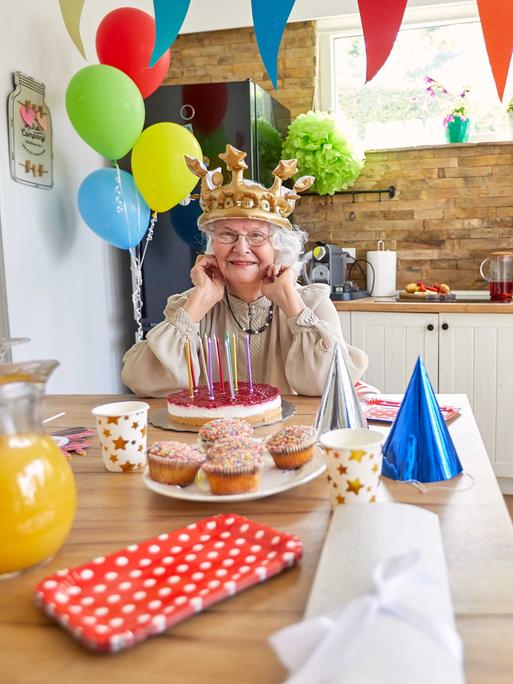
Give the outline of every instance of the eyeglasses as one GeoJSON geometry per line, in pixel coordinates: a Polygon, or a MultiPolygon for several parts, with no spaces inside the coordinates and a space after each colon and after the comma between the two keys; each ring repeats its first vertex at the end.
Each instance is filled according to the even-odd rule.
{"type": "Polygon", "coordinates": [[[261,246],[270,239],[271,235],[270,233],[259,231],[252,231],[248,233],[239,233],[230,229],[220,228],[212,231],[213,239],[224,244],[235,244],[240,237],[244,237],[249,245],[254,246],[261,246]]]}

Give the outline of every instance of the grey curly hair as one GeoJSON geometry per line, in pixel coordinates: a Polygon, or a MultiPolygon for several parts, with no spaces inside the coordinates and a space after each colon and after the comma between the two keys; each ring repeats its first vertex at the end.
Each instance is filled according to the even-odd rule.
{"type": "MultiPolygon", "coordinates": [[[[286,267],[292,267],[299,276],[302,268],[301,256],[304,252],[304,246],[308,239],[308,234],[294,224],[291,231],[273,224],[262,221],[262,224],[268,227],[271,233],[271,241],[275,254],[275,263],[283,264],[286,267]]],[[[215,224],[215,221],[205,227],[198,228],[206,237],[206,241],[205,254],[213,254],[213,246],[212,229],[215,224]]]]}

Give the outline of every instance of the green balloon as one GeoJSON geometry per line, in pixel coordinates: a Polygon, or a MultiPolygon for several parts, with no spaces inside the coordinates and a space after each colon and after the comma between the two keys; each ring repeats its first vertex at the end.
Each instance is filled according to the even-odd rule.
{"type": "Polygon", "coordinates": [[[116,160],[128,153],[141,133],[144,124],[145,112],[144,102],[138,87],[125,73],[111,66],[99,64],[85,67],[73,75],[66,92],[66,107],[68,115],[76,131],[87,144],[108,159],[116,160]]]}

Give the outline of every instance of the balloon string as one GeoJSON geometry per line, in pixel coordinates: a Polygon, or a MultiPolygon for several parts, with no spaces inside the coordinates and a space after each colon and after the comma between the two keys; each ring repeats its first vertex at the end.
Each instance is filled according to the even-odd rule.
{"type": "Polygon", "coordinates": [[[141,260],[141,266],[144,261],[149,242],[153,239],[153,235],[158,216],[157,211],[154,211],[152,215],[147,233],[145,243],[143,254],[141,260]]]}
{"type": "Polygon", "coordinates": [[[453,487],[451,487],[444,485],[439,485],[429,486],[416,480],[406,480],[402,482],[405,484],[410,484],[424,494],[431,492],[433,490],[445,490],[450,491],[456,494],[468,491],[474,487],[475,483],[475,479],[469,472],[463,471],[462,475],[466,476],[470,478],[471,482],[467,488],[455,490],[453,487]]]}
{"type": "Polygon", "coordinates": [[[141,257],[140,250],[140,245],[130,249],[132,280],[132,299],[134,314],[134,318],[136,325],[135,339],[138,343],[143,340],[142,318],[142,308],[143,304],[141,294],[143,281],[142,268],[149,242],[153,239],[153,235],[157,219],[157,212],[154,211],[151,218],[145,241],[143,252],[141,257]]]}

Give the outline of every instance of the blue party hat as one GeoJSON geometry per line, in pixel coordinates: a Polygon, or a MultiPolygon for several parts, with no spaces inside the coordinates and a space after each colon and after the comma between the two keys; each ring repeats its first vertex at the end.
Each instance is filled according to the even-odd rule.
{"type": "Polygon", "coordinates": [[[414,480],[425,483],[451,479],[462,471],[462,466],[442,415],[433,389],[424,365],[419,357],[409,383],[398,414],[383,448],[383,475],[392,479],[405,481],[414,480]]]}

